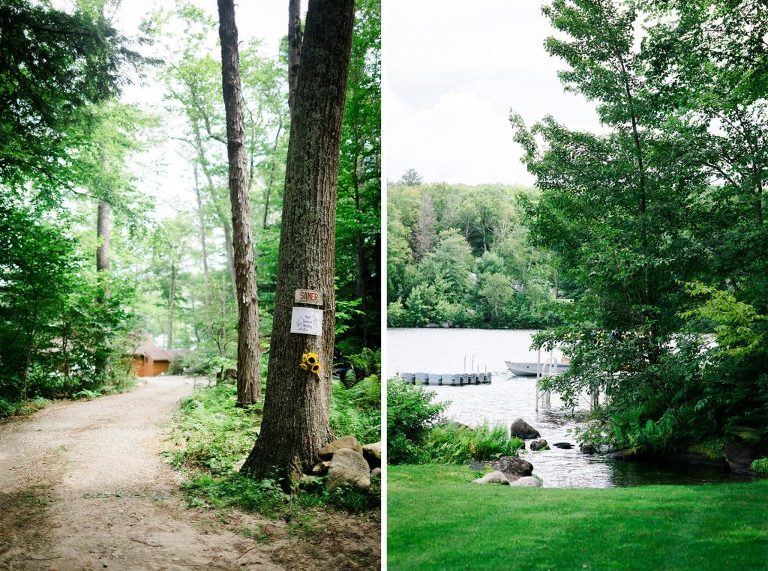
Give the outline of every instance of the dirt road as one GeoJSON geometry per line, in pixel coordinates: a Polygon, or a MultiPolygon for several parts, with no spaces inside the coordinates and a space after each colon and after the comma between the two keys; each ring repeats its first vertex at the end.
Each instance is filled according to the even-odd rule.
{"type": "Polygon", "coordinates": [[[192,393],[192,379],[181,377],[153,378],[130,393],[108,396],[89,401],[56,403],[26,419],[0,425],[0,569],[90,570],[109,568],[119,570],[234,569],[239,568],[284,569],[271,558],[285,540],[280,538],[261,546],[231,531],[238,525],[218,525],[212,516],[186,510],[178,493],[179,475],[163,463],[159,455],[173,413],[180,398],[192,393]]]}

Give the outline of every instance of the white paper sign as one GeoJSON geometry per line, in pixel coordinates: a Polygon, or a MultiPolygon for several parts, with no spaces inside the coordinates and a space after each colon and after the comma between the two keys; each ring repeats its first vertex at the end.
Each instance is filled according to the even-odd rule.
{"type": "Polygon", "coordinates": [[[323,310],[304,307],[298,307],[294,306],[292,309],[291,328],[290,332],[293,333],[321,336],[322,334],[323,310]]]}

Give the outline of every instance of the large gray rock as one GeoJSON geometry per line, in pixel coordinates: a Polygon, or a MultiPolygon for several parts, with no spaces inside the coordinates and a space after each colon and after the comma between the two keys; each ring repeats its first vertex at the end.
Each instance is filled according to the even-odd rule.
{"type": "Polygon", "coordinates": [[[368,462],[371,469],[377,468],[381,466],[381,441],[369,444],[362,445],[362,453],[364,457],[368,462]]]}
{"type": "Polygon", "coordinates": [[[312,475],[322,475],[326,474],[330,467],[331,461],[322,461],[313,466],[312,471],[312,475]]]}
{"type": "Polygon", "coordinates": [[[518,479],[514,481],[509,483],[510,486],[517,487],[542,487],[542,482],[538,478],[531,476],[526,476],[518,479]]]}
{"type": "Polygon", "coordinates": [[[751,472],[750,467],[752,461],[758,458],[760,454],[756,446],[750,444],[744,441],[728,442],[724,448],[725,459],[729,465],[732,472],[738,474],[746,474],[751,472]]]}
{"type": "Polygon", "coordinates": [[[510,485],[510,482],[504,474],[500,471],[493,471],[495,472],[490,472],[481,477],[477,479],[473,480],[473,483],[480,484],[493,484],[510,485]]]}
{"type": "Polygon", "coordinates": [[[487,462],[486,465],[491,467],[503,473],[510,482],[524,476],[529,476],[532,474],[533,468],[532,464],[519,458],[506,456],[508,457],[502,457],[497,460],[487,462]]]}
{"type": "Polygon", "coordinates": [[[530,450],[535,451],[544,450],[548,450],[549,448],[548,442],[544,439],[539,439],[531,442],[530,445],[530,450]]]}
{"type": "Polygon", "coordinates": [[[362,448],[354,436],[348,435],[334,441],[328,444],[320,450],[319,455],[322,460],[330,460],[339,449],[351,449],[361,454],[363,453],[362,448]]]}
{"type": "Polygon", "coordinates": [[[524,440],[531,439],[540,438],[540,433],[534,428],[521,418],[517,418],[512,424],[510,429],[511,433],[511,436],[520,438],[524,440]]]}
{"type": "Polygon", "coordinates": [[[590,455],[595,454],[598,452],[598,448],[594,445],[590,444],[581,444],[579,447],[581,452],[585,454],[589,454],[590,455]]]}
{"type": "Polygon", "coordinates": [[[326,487],[331,491],[341,486],[350,485],[366,491],[370,488],[371,483],[370,478],[370,470],[367,462],[362,455],[363,454],[349,448],[341,448],[333,455],[326,480],[326,487]]]}
{"type": "Polygon", "coordinates": [[[632,449],[625,449],[617,451],[611,452],[604,456],[609,459],[620,460],[625,460],[635,455],[635,451],[632,449]]]}

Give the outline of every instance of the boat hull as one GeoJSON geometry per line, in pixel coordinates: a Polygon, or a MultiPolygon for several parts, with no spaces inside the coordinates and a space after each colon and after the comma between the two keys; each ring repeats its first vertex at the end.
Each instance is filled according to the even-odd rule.
{"type": "Polygon", "coordinates": [[[537,363],[528,363],[520,362],[516,363],[505,361],[507,367],[510,372],[517,376],[526,377],[536,377],[539,369],[540,369],[543,376],[550,373],[559,374],[567,370],[569,365],[567,364],[555,364],[552,368],[547,364],[541,364],[537,369],[537,363]]]}

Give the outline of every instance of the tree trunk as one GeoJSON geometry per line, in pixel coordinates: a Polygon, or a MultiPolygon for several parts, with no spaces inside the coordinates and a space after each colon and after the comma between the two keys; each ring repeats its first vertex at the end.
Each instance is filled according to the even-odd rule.
{"type": "Polygon", "coordinates": [[[288,72],[289,94],[289,109],[291,121],[293,120],[296,104],[296,97],[298,85],[298,78],[300,66],[302,35],[300,11],[300,0],[289,0],[289,19],[288,42],[288,72]]]}
{"type": "Polygon", "coordinates": [[[221,207],[217,195],[216,190],[202,143],[199,125],[195,122],[192,123],[197,153],[201,168],[206,178],[207,187],[218,218],[222,227],[225,238],[225,249],[228,267],[232,281],[232,292],[235,299],[237,299],[236,282],[234,263],[234,253],[231,224],[221,207]]]}
{"type": "Polygon", "coordinates": [[[329,412],[335,327],[334,262],[335,240],[335,214],[341,130],[350,52],[355,0],[310,0],[306,24],[294,117],[290,133],[283,207],[273,330],[263,420],[259,437],[241,471],[255,478],[272,476],[293,479],[311,468],[321,447],[331,439],[329,412]],[[321,337],[291,333],[291,313],[296,289],[318,290],[323,296],[323,320],[321,337]],[[321,369],[317,375],[301,369],[302,354],[310,351],[318,353],[321,369]]]}
{"type": "MultiPolygon", "coordinates": [[[[101,305],[110,298],[109,280],[110,258],[111,214],[109,206],[104,200],[100,200],[97,209],[97,236],[98,244],[96,255],[96,266],[100,284],[103,288],[96,302],[101,305]]],[[[96,376],[107,375],[106,347],[101,351],[97,351],[94,363],[95,372],[96,376]]],[[[106,336],[102,336],[100,342],[101,344],[106,345],[106,336]]]]}
{"type": "Polygon", "coordinates": [[[210,288],[210,279],[208,263],[206,238],[205,233],[205,227],[200,190],[197,163],[194,166],[194,177],[196,201],[198,210],[199,232],[202,258],[204,281],[204,300],[205,306],[206,324],[209,335],[212,339],[213,334],[213,325],[210,288]]]}
{"type": "MultiPolygon", "coordinates": [[[[97,238],[99,242],[96,258],[97,272],[108,272],[110,268],[110,247],[111,225],[111,211],[106,201],[100,200],[98,204],[97,213],[97,238]]],[[[106,278],[104,278],[104,297],[109,299],[109,290],[106,278]]]]}
{"type": "Polygon", "coordinates": [[[227,125],[227,146],[229,166],[229,183],[231,204],[238,313],[237,403],[238,407],[258,402],[260,396],[259,353],[259,319],[253,244],[252,239],[250,206],[247,185],[248,162],[244,141],[244,125],[239,64],[238,37],[233,0],[218,0],[219,21],[219,34],[221,42],[222,64],[222,83],[227,125]]]}
{"type": "Polygon", "coordinates": [[[176,266],[175,262],[171,262],[171,277],[169,289],[168,308],[168,320],[167,329],[168,333],[167,346],[169,350],[173,348],[173,325],[175,301],[176,271],[176,266]]]}

